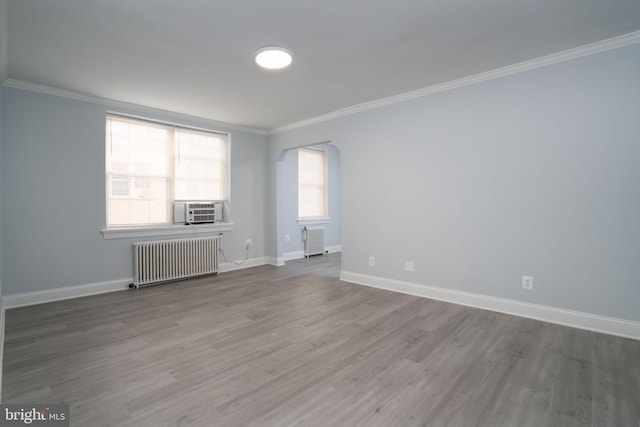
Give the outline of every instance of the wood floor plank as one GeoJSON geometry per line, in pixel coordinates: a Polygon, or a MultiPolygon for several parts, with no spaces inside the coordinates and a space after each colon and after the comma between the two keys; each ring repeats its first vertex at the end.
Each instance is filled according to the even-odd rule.
{"type": "Polygon", "coordinates": [[[76,426],[383,426],[640,426],[640,342],[452,304],[339,282],[340,255],[333,254],[286,263],[286,267],[259,267],[158,286],[13,309],[6,311],[3,383],[3,400],[8,403],[68,403],[71,407],[71,425],[76,426]]]}

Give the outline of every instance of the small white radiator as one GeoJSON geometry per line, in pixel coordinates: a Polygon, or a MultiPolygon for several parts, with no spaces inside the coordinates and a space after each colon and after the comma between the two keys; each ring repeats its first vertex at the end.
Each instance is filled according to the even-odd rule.
{"type": "Polygon", "coordinates": [[[134,254],[135,276],[133,285],[137,288],[141,286],[182,279],[197,276],[218,273],[218,260],[219,236],[208,237],[168,240],[163,241],[139,242],[134,244],[134,254]]]}
{"type": "Polygon", "coordinates": [[[324,239],[324,233],[325,229],[322,227],[304,227],[304,253],[306,258],[312,255],[324,254],[325,250],[324,239]]]}

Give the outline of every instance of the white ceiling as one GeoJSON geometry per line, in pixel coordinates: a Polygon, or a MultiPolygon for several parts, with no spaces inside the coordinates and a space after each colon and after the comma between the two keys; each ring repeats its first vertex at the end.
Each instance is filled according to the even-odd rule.
{"type": "Polygon", "coordinates": [[[292,0],[182,0],[8,0],[8,78],[262,129],[271,129],[359,104],[426,87],[640,30],[640,0],[330,0],[316,1],[292,0]],[[258,69],[251,60],[255,49],[271,44],[286,46],[294,53],[294,65],[286,71],[268,72],[258,69]]]}

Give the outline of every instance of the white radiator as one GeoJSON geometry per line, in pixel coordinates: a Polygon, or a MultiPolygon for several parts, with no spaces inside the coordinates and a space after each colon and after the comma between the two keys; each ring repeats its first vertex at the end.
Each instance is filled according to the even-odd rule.
{"type": "Polygon", "coordinates": [[[306,258],[312,255],[324,254],[325,250],[324,239],[324,233],[325,229],[322,227],[304,227],[304,253],[306,258]]]}
{"type": "Polygon", "coordinates": [[[134,244],[135,268],[135,276],[133,286],[138,287],[146,285],[182,279],[197,276],[218,273],[218,260],[219,236],[170,240],[163,241],[139,242],[134,244]]]}

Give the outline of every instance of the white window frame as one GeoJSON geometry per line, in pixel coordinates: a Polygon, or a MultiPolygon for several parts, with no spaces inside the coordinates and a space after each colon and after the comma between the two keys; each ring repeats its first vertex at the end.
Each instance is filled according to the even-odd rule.
{"type": "Polygon", "coordinates": [[[297,221],[299,225],[321,224],[330,222],[330,217],[328,216],[329,210],[329,172],[328,174],[329,166],[329,160],[327,151],[325,150],[310,147],[298,148],[298,216],[297,221]],[[300,160],[299,156],[302,151],[314,152],[318,152],[322,153],[323,159],[323,174],[324,182],[323,186],[324,196],[323,194],[324,202],[323,211],[322,215],[316,216],[300,216],[300,160]]]}
{"type": "MultiPolygon", "coordinates": [[[[187,225],[179,224],[134,225],[118,226],[107,226],[107,213],[109,193],[111,190],[105,167],[104,175],[105,179],[105,197],[104,222],[105,226],[101,231],[105,239],[168,236],[194,236],[205,233],[232,231],[235,225],[230,218],[225,218],[225,222],[212,224],[191,224],[187,225]]],[[[231,203],[231,186],[230,182],[231,172],[231,135],[227,132],[191,126],[187,125],[114,112],[106,112],[105,123],[109,116],[118,117],[130,120],[136,120],[158,125],[197,131],[226,135],[225,183],[225,196],[224,201],[228,207],[231,203]]],[[[169,216],[171,219],[172,215],[174,197],[173,182],[170,183],[170,199],[168,203],[169,216]]],[[[172,181],[174,172],[172,170],[170,181],[172,181]]],[[[107,148],[107,143],[105,138],[105,151],[107,148]]],[[[134,184],[130,182],[130,191],[134,184]]],[[[169,162],[174,162],[172,157],[169,162]]]]}

